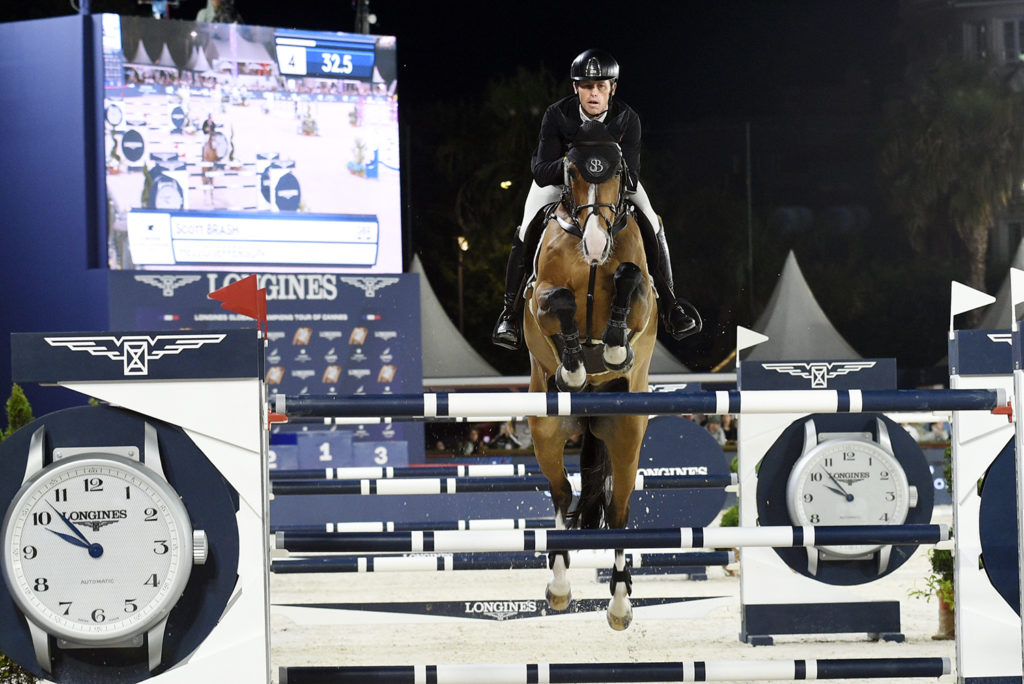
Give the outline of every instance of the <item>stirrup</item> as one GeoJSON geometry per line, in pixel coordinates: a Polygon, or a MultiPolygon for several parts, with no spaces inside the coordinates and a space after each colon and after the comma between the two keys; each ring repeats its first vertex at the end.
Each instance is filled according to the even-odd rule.
{"type": "Polygon", "coordinates": [[[698,312],[693,306],[684,300],[677,300],[662,314],[661,319],[665,329],[674,340],[681,340],[689,336],[700,332],[702,328],[702,321],[698,312]]]}
{"type": "Polygon", "coordinates": [[[504,309],[501,314],[492,332],[491,341],[497,346],[514,351],[520,349],[522,342],[521,328],[517,324],[515,319],[517,315],[517,311],[510,309],[504,309]]]}

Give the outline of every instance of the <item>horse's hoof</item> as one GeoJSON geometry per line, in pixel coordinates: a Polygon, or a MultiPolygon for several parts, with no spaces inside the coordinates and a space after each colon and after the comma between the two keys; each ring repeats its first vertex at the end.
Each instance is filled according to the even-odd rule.
{"type": "Polygon", "coordinates": [[[581,363],[580,368],[574,373],[568,373],[561,364],[557,369],[554,376],[556,388],[561,392],[577,392],[583,389],[586,383],[586,373],[581,363]],[[579,381],[577,385],[572,383],[575,375],[579,381]]]}
{"type": "Polygon", "coordinates": [[[550,583],[546,588],[545,595],[549,605],[553,610],[562,611],[567,609],[572,599],[571,588],[563,595],[557,595],[552,591],[550,583]]]}
{"type": "Polygon", "coordinates": [[[620,616],[612,613],[610,605],[607,614],[607,620],[610,627],[617,631],[623,631],[629,628],[632,622],[633,616],[633,612],[631,606],[630,606],[625,614],[620,616]]]}
{"type": "Polygon", "coordinates": [[[606,369],[613,371],[627,371],[632,368],[635,358],[634,352],[630,344],[625,345],[626,354],[625,358],[621,363],[617,364],[609,362],[607,356],[608,347],[606,347],[603,359],[606,369]]]}

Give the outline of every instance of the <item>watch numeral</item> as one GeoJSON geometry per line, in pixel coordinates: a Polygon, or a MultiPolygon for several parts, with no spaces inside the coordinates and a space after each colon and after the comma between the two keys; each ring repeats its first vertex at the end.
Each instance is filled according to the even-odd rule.
{"type": "Polygon", "coordinates": [[[126,499],[130,499],[131,497],[131,487],[126,485],[125,489],[126,499]]]}
{"type": "Polygon", "coordinates": [[[138,599],[133,598],[129,599],[125,599],[125,604],[124,611],[127,613],[132,613],[137,611],[139,606],[134,602],[138,599]]]}
{"type": "Polygon", "coordinates": [[[822,460],[824,460],[824,466],[827,467],[832,467],[833,465],[833,459],[830,457],[828,457],[822,460]]]}
{"type": "Polygon", "coordinates": [[[150,575],[148,579],[142,584],[146,585],[150,585],[154,587],[154,588],[158,586],[159,582],[158,581],[157,576],[154,572],[154,574],[150,575]]]}
{"type": "Polygon", "coordinates": [[[813,495],[809,493],[805,493],[803,496],[803,501],[807,503],[809,503],[813,501],[813,495]]]}
{"type": "Polygon", "coordinates": [[[68,601],[66,602],[58,602],[58,605],[64,607],[64,612],[63,610],[62,615],[67,616],[69,615],[70,609],[72,602],[68,601]]]}
{"type": "Polygon", "coordinates": [[[60,502],[66,502],[68,494],[66,488],[59,488],[54,491],[54,497],[55,501],[60,502]]]}
{"type": "Polygon", "coordinates": [[[810,475],[810,481],[815,482],[821,481],[822,479],[822,474],[817,472],[812,472],[810,475]]]}
{"type": "Polygon", "coordinates": [[[39,512],[33,513],[32,520],[33,518],[33,525],[41,525],[46,526],[50,524],[52,517],[50,513],[46,511],[39,512]]]}
{"type": "Polygon", "coordinates": [[[895,501],[896,497],[895,492],[891,491],[889,491],[885,493],[885,500],[888,501],[895,501]]]}
{"type": "Polygon", "coordinates": [[[102,609],[95,609],[91,614],[91,618],[93,622],[100,623],[105,621],[105,616],[102,609]]]}
{"type": "Polygon", "coordinates": [[[37,592],[44,592],[49,590],[48,582],[47,578],[35,578],[34,589],[37,592]]]}
{"type": "Polygon", "coordinates": [[[33,546],[29,545],[22,548],[22,557],[27,560],[33,560],[37,555],[37,549],[33,546]]]}
{"type": "Polygon", "coordinates": [[[890,473],[887,471],[880,471],[879,475],[880,479],[880,480],[887,481],[890,479],[890,473]]]}
{"type": "Polygon", "coordinates": [[[809,516],[809,520],[812,524],[816,524],[820,523],[820,516],[817,514],[813,514],[809,516]]]}
{"type": "Polygon", "coordinates": [[[884,513],[880,516],[879,520],[884,522],[888,522],[889,520],[889,513],[884,513]]]}
{"type": "Polygon", "coordinates": [[[102,478],[95,477],[84,480],[85,492],[103,491],[103,482],[102,478]]]}
{"type": "Polygon", "coordinates": [[[144,521],[150,522],[157,521],[157,509],[151,507],[145,509],[145,516],[144,521]]]}
{"type": "Polygon", "coordinates": [[[854,452],[843,452],[843,460],[846,461],[852,461],[856,459],[856,453],[854,452]]]}
{"type": "Polygon", "coordinates": [[[169,548],[167,540],[155,540],[154,542],[155,546],[154,551],[157,555],[163,555],[169,552],[169,548]]]}

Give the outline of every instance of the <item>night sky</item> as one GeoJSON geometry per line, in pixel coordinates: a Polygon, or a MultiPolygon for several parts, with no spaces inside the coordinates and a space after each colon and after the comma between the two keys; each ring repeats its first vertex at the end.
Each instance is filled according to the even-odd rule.
{"type": "MultiPolygon", "coordinates": [[[[899,0],[625,0],[487,2],[479,0],[370,0],[370,10],[378,17],[370,32],[398,36],[400,95],[407,124],[420,106],[438,97],[471,103],[489,77],[542,65],[566,80],[571,58],[588,47],[602,47],[616,56],[622,67],[619,96],[640,112],[645,123],[660,126],[706,118],[739,118],[772,112],[793,89],[812,89],[842,83],[851,72],[878,85],[898,74],[900,59],[894,40],[899,0]]],[[[234,0],[244,23],[306,29],[354,31],[355,0],[234,0]]],[[[72,13],[71,0],[35,0],[2,3],[0,22],[72,13]]],[[[139,15],[149,10],[134,0],[90,0],[91,11],[139,15]]],[[[171,10],[171,18],[194,19],[207,0],[183,0],[171,10]]]]}

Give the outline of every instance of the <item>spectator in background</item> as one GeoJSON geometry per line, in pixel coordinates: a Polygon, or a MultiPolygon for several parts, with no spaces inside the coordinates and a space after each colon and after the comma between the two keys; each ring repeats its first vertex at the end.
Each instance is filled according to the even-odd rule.
{"type": "Polygon", "coordinates": [[[708,416],[705,427],[708,432],[716,441],[722,447],[726,442],[726,438],[725,433],[722,427],[721,419],[718,415],[708,416]]]}
{"type": "Polygon", "coordinates": [[[920,441],[925,442],[944,442],[949,441],[950,437],[949,429],[946,423],[942,422],[934,422],[929,425],[929,430],[923,434],[920,441]]]}
{"type": "Polygon", "coordinates": [[[465,456],[476,455],[480,454],[483,449],[483,444],[481,440],[479,430],[475,428],[471,428],[466,439],[460,446],[459,455],[465,456]]]}
{"type": "Polygon", "coordinates": [[[196,22],[215,23],[241,23],[241,18],[234,6],[234,0],[207,0],[206,6],[197,13],[196,22]]]}
{"type": "Polygon", "coordinates": [[[722,417],[722,429],[725,435],[726,441],[736,441],[738,437],[736,416],[729,414],[724,414],[722,417]]]}
{"type": "Polygon", "coordinates": [[[493,440],[492,445],[494,449],[521,449],[522,445],[515,435],[512,421],[507,421],[499,427],[499,433],[493,440]]]}

